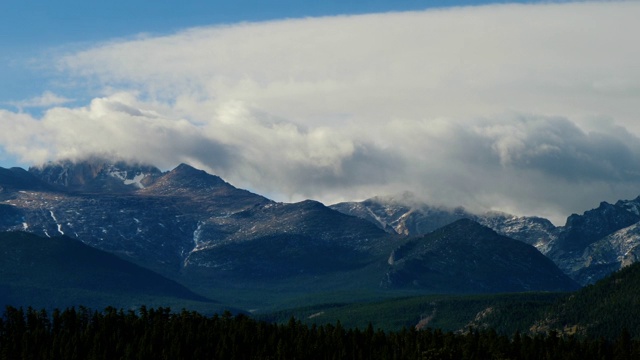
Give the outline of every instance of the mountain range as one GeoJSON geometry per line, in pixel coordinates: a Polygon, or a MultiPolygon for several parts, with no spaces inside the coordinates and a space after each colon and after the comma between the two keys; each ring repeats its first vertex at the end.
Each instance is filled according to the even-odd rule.
{"type": "Polygon", "coordinates": [[[310,200],[294,203],[280,203],[235,187],[218,177],[184,164],[166,172],[149,165],[89,158],[80,162],[64,161],[27,169],[0,169],[0,231],[32,233],[46,240],[62,236],[111,254],[177,282],[207,297],[245,307],[262,307],[274,302],[310,297],[313,293],[363,294],[363,298],[410,292],[427,293],[490,293],[510,291],[567,291],[592,282],[621,267],[635,261],[639,242],[640,200],[622,201],[615,204],[602,203],[597,209],[569,217],[565,226],[558,227],[540,217],[518,217],[502,213],[472,214],[461,208],[450,209],[435,207],[413,201],[408,195],[398,198],[374,198],[358,203],[343,203],[329,206],[310,200]]]}
{"type": "Polygon", "coordinates": [[[637,261],[640,250],[640,197],[632,200],[621,200],[612,205],[604,201],[596,208],[585,212],[581,215],[573,214],[568,217],[564,226],[554,226],[549,220],[539,217],[521,217],[499,212],[490,212],[482,214],[469,213],[462,208],[435,207],[416,201],[413,195],[406,193],[396,197],[376,197],[360,202],[348,202],[331,205],[332,209],[368,220],[387,232],[410,237],[424,235],[460,219],[471,219],[503,235],[534,246],[543,254],[552,259],[561,270],[581,285],[588,285],[621,268],[637,261]]]}

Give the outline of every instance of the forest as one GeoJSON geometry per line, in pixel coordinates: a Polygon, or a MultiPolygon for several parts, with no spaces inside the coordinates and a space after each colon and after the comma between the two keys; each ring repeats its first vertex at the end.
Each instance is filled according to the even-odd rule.
{"type": "Polygon", "coordinates": [[[616,339],[561,336],[554,330],[545,334],[529,335],[517,333],[511,336],[501,335],[493,330],[468,329],[464,332],[446,332],[436,329],[416,330],[412,328],[394,332],[385,332],[370,325],[364,329],[347,329],[340,324],[306,325],[292,317],[285,325],[255,320],[246,315],[227,312],[220,315],[207,316],[191,311],[174,312],[169,308],[141,308],[134,310],[125,310],[109,307],[99,312],[83,307],[51,311],[6,307],[0,322],[0,360],[27,359],[233,359],[525,359],[561,359],[565,360],[614,359],[640,359],[640,341],[633,339],[628,331],[623,330],[616,339]]]}

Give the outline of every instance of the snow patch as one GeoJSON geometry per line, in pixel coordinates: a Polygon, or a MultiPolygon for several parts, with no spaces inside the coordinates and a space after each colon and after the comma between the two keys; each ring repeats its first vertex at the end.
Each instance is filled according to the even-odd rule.
{"type": "Polygon", "coordinates": [[[141,221],[138,219],[134,217],[133,219],[137,225],[136,234],[136,235],[142,233],[142,229],[140,227],[141,221]]]}
{"type": "Polygon", "coordinates": [[[311,319],[324,315],[325,312],[323,311],[319,312],[313,314],[307,317],[309,318],[307,319],[311,319]]]}
{"type": "Polygon", "coordinates": [[[133,185],[140,189],[144,188],[144,186],[141,182],[146,176],[145,174],[141,173],[136,174],[133,179],[128,179],[128,175],[126,171],[113,171],[109,173],[109,175],[123,181],[124,185],[133,185]]]}
{"type": "Polygon", "coordinates": [[[125,185],[134,185],[139,188],[141,189],[145,187],[144,186],[141,182],[145,177],[145,175],[143,174],[138,174],[132,179],[125,179],[124,182],[125,185]]]}
{"type": "Polygon", "coordinates": [[[383,229],[387,226],[387,223],[371,210],[371,208],[367,207],[366,208],[366,209],[370,216],[372,216],[380,225],[383,229]]]}
{"type": "Polygon", "coordinates": [[[64,235],[64,232],[62,230],[61,224],[59,224],[57,219],[53,212],[53,211],[49,210],[51,218],[54,220],[55,224],[56,222],[58,232],[62,235],[64,235]]]}
{"type": "Polygon", "coordinates": [[[198,225],[196,229],[193,233],[193,237],[194,247],[198,248],[197,247],[200,242],[200,238],[202,233],[202,225],[205,223],[201,222],[198,222],[198,225]]]}

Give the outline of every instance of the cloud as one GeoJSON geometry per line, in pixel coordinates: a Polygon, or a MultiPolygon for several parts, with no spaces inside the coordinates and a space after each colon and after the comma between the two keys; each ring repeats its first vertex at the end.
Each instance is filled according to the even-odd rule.
{"type": "Polygon", "coordinates": [[[25,108],[44,108],[53,106],[58,105],[62,105],[71,102],[75,100],[61,96],[57,95],[50,91],[45,91],[42,95],[29,99],[21,101],[8,102],[8,104],[17,107],[20,112],[25,108]]]}
{"type": "Polygon", "coordinates": [[[640,124],[637,120],[637,105],[640,101],[640,48],[636,45],[640,4],[631,2],[592,2],[536,5],[500,5],[413,12],[301,19],[188,29],[169,36],[141,37],[101,44],[56,58],[55,64],[60,72],[87,89],[104,88],[86,107],[58,107],[46,110],[41,117],[0,111],[0,140],[5,150],[30,163],[100,153],[154,163],[166,169],[184,161],[219,174],[232,183],[286,201],[314,198],[328,203],[410,190],[431,202],[480,210],[495,209],[554,217],[555,222],[572,212],[583,211],[602,202],[639,195],[640,124]]]}
{"type": "Polygon", "coordinates": [[[634,163],[640,154],[640,145],[638,138],[628,133],[623,133],[617,136],[599,132],[585,132],[569,120],[562,118],[541,118],[520,116],[506,120],[493,119],[481,121],[474,127],[475,132],[489,143],[492,151],[497,157],[501,166],[522,169],[536,170],[564,180],[577,183],[601,180],[635,181],[640,171],[640,164],[634,163]]]}
{"type": "Polygon", "coordinates": [[[478,116],[510,110],[548,114],[578,115],[608,113],[627,125],[636,120],[628,110],[638,96],[640,69],[635,65],[640,56],[635,37],[640,3],[576,3],[557,5],[508,5],[461,8],[446,10],[308,19],[192,29],[170,36],[109,43],[61,58],[58,66],[72,74],[91,78],[101,84],[138,88],[158,98],[188,96],[224,100],[239,99],[268,113],[291,118],[331,118],[342,115],[384,119],[389,116],[404,117],[478,116]]]}

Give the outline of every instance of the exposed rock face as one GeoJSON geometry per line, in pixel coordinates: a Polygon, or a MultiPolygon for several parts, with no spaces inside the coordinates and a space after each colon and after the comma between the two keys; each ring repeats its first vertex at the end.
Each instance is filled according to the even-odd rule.
{"type": "Polygon", "coordinates": [[[629,250],[617,245],[626,241],[620,239],[633,236],[633,232],[622,232],[616,236],[612,235],[640,221],[640,216],[631,210],[635,209],[630,202],[619,202],[615,205],[602,202],[598,208],[587,211],[582,215],[574,214],[568,217],[566,224],[555,241],[550,244],[547,254],[563,271],[582,284],[586,285],[594,282],[614,271],[620,269],[622,259],[618,260],[629,250]]]}
{"type": "Polygon", "coordinates": [[[483,225],[488,227],[500,234],[523,242],[533,246],[545,255],[549,245],[555,241],[560,233],[561,229],[553,225],[549,220],[539,217],[522,217],[501,213],[490,212],[483,215],[479,215],[471,216],[471,218],[483,225]]]}
{"type": "Polygon", "coordinates": [[[451,209],[429,206],[425,204],[415,203],[410,193],[405,193],[398,197],[376,197],[360,202],[348,202],[331,205],[331,208],[346,214],[359,217],[369,221],[388,232],[405,236],[423,235],[462,218],[467,218],[471,215],[461,208],[451,209]]]}
{"type": "Polygon", "coordinates": [[[96,158],[91,158],[83,162],[62,161],[58,163],[49,163],[39,167],[33,167],[29,169],[30,173],[40,180],[50,185],[57,186],[60,190],[82,192],[130,192],[150,184],[162,174],[160,170],[153,166],[137,164],[129,164],[123,161],[112,163],[104,159],[96,158]]]}
{"type": "Polygon", "coordinates": [[[575,263],[578,270],[576,272],[576,279],[581,283],[592,283],[604,277],[609,274],[633,263],[637,262],[640,255],[640,223],[636,223],[632,225],[615,232],[587,246],[575,263]]]}
{"type": "Polygon", "coordinates": [[[426,234],[461,219],[471,219],[494,230],[503,235],[508,236],[534,246],[544,252],[548,244],[556,239],[558,235],[558,229],[547,219],[536,217],[519,217],[499,212],[490,212],[480,215],[471,213],[460,207],[454,208],[436,207],[417,201],[409,192],[397,197],[376,197],[360,202],[348,202],[331,205],[332,209],[370,221],[386,231],[406,236],[418,236],[426,234]]]}

